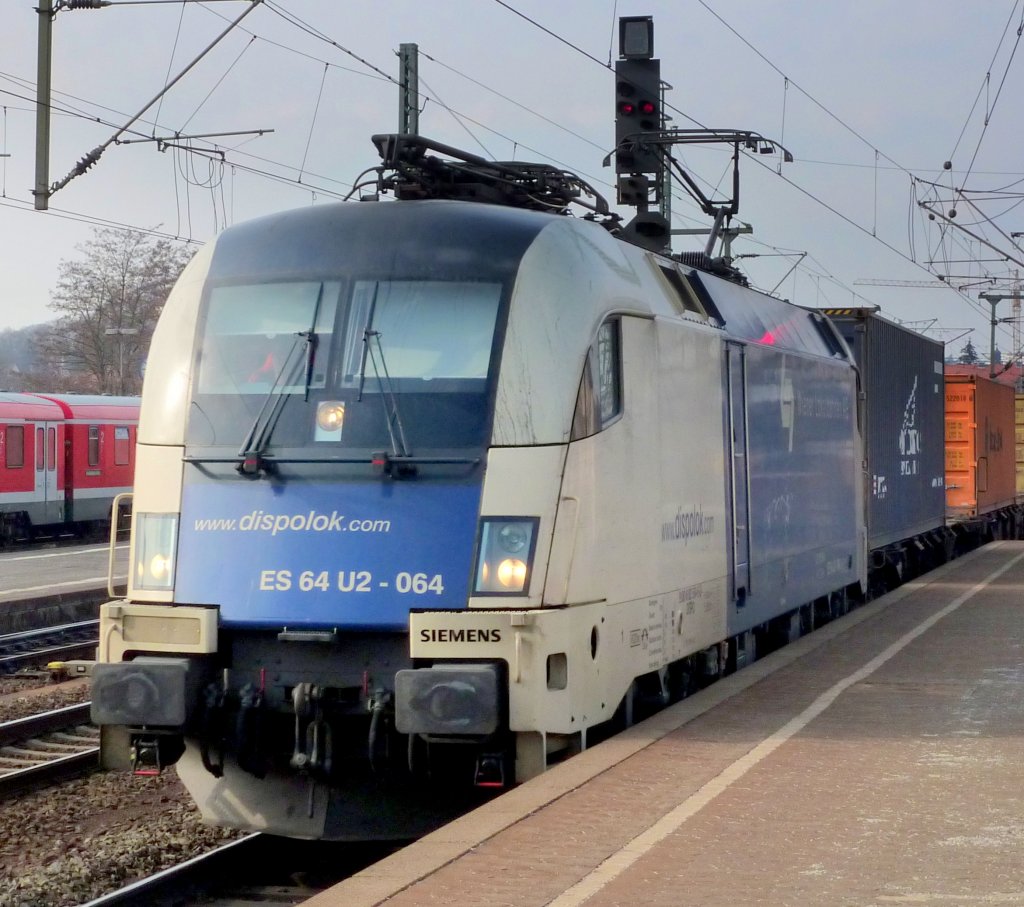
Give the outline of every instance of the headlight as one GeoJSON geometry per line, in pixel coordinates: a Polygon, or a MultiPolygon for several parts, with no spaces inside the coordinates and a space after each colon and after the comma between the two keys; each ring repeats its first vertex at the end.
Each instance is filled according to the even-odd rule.
{"type": "Polygon", "coordinates": [[[135,535],[134,587],[138,589],[168,591],[174,588],[175,562],[178,514],[139,513],[136,518],[135,535]]]}
{"type": "Polygon", "coordinates": [[[531,574],[539,519],[534,517],[504,518],[486,518],[481,521],[474,587],[474,594],[489,595],[522,595],[527,593],[531,574]]]}
{"type": "Polygon", "coordinates": [[[344,421],[345,409],[345,401],[323,401],[318,404],[316,414],[316,426],[315,441],[340,440],[344,421]]]}

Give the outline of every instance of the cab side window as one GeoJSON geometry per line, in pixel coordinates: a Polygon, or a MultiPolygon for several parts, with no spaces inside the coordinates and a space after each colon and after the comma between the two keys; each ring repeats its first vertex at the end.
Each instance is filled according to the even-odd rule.
{"type": "Polygon", "coordinates": [[[605,321],[601,326],[596,339],[589,350],[582,377],[573,420],[571,440],[577,440],[598,433],[621,417],[622,409],[621,326],[619,318],[605,321]]]}

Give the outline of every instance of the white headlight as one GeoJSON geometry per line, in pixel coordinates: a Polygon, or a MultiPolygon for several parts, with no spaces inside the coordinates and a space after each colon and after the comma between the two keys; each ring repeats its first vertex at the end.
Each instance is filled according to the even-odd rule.
{"type": "Polygon", "coordinates": [[[135,546],[134,587],[138,589],[164,591],[173,590],[174,580],[178,514],[139,513],[136,517],[134,542],[135,546]]]}
{"type": "Polygon", "coordinates": [[[323,401],[318,404],[316,417],[318,428],[327,433],[340,432],[344,422],[345,406],[344,401],[323,401]]]}
{"type": "Polygon", "coordinates": [[[536,517],[489,517],[481,519],[474,587],[473,592],[478,595],[525,595],[528,591],[539,521],[536,517]]]}

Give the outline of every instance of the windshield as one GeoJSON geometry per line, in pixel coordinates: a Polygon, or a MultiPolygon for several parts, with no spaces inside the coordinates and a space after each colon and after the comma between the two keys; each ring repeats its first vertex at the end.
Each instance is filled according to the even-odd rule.
{"type": "Polygon", "coordinates": [[[188,439],[194,447],[239,447],[269,410],[275,411],[271,431],[260,430],[262,448],[393,449],[394,425],[401,423],[410,451],[483,445],[489,369],[502,287],[499,283],[359,280],[355,281],[301,281],[215,287],[209,292],[202,329],[188,439]]]}
{"type": "Polygon", "coordinates": [[[495,285],[440,282],[359,282],[355,284],[343,369],[343,385],[354,386],[362,370],[360,364],[364,355],[364,332],[371,329],[378,338],[391,378],[429,381],[439,378],[486,379],[497,310],[497,294],[495,285]]]}
{"type": "Polygon", "coordinates": [[[298,334],[312,329],[318,338],[310,387],[325,387],[327,361],[340,289],[338,284],[298,282],[285,284],[221,287],[211,293],[200,352],[197,394],[267,395],[280,375],[281,393],[305,392],[306,369],[296,367],[294,351],[298,334]]]}

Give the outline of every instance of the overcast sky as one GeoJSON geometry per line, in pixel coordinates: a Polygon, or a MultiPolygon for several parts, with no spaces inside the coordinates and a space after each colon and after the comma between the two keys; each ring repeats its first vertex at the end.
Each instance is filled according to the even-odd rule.
{"type": "MultiPolygon", "coordinates": [[[[331,202],[347,194],[356,175],[377,161],[369,136],[398,128],[398,45],[412,42],[420,47],[421,134],[484,156],[553,162],[574,170],[614,201],[613,173],[601,163],[614,143],[614,79],[607,63],[618,55],[616,22],[621,15],[651,15],[675,126],[752,130],[780,142],[794,154],[793,164],[759,154],[741,160],[740,220],[755,230],[734,245],[753,284],[807,306],[880,305],[885,315],[926,328],[958,352],[966,340],[955,329],[974,328],[973,344],[987,353],[990,308],[977,293],[1006,291],[1006,280],[963,290],[869,285],[861,281],[934,281],[936,273],[1012,279],[1019,257],[1008,235],[1024,228],[1021,128],[1024,51],[1017,53],[1024,0],[545,0],[271,0],[258,6],[122,138],[244,132],[253,134],[191,141],[195,148],[222,150],[225,160],[145,142],[109,145],[96,165],[51,196],[49,214],[33,211],[37,15],[34,0],[3,0],[0,27],[0,260],[0,329],[47,321],[59,266],[104,223],[127,225],[202,243],[229,224],[283,209],[331,202]],[[928,216],[917,202],[927,201],[980,239],[928,216]]],[[[61,11],[54,21],[50,183],[62,180],[88,151],[104,144],[243,12],[248,2],[126,4],[115,0],[108,9],[61,11]]],[[[704,192],[729,188],[729,156],[722,147],[686,148],[678,153],[704,192]]],[[[681,191],[672,204],[675,228],[707,227],[707,219],[681,191]]],[[[1004,352],[1012,347],[1011,327],[1002,325],[997,342],[1004,352]]],[[[698,237],[679,237],[675,249],[702,247],[698,237]]]]}

